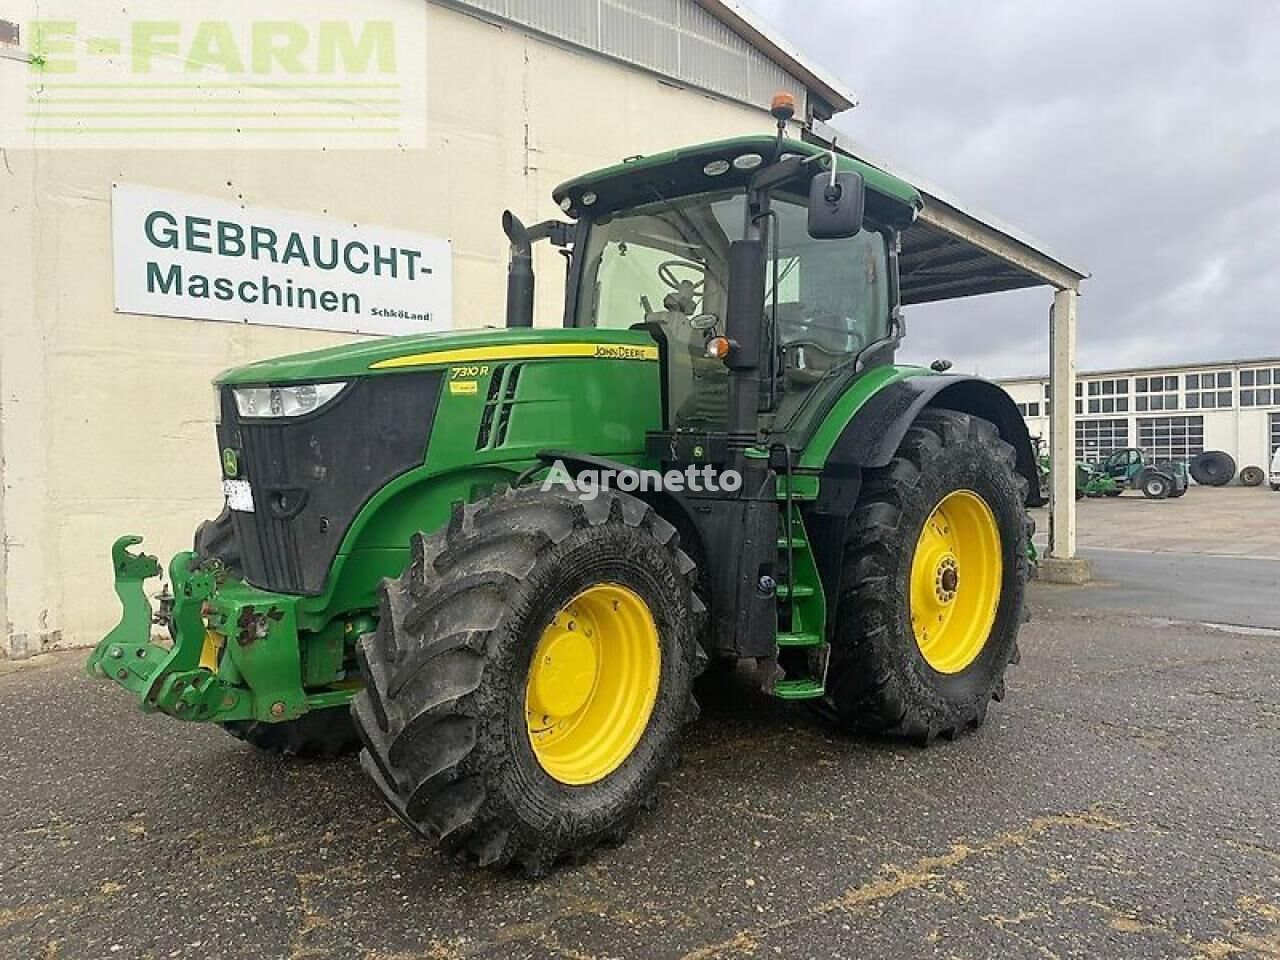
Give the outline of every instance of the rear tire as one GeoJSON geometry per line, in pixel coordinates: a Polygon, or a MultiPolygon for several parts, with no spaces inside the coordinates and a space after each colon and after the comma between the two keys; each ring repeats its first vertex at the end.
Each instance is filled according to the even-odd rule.
{"type": "Polygon", "coordinates": [[[399,579],[384,581],[378,631],[362,640],[358,651],[367,686],[352,707],[365,748],[361,764],[397,816],[424,839],[480,866],[520,863],[530,875],[540,875],[562,857],[581,856],[600,843],[621,843],[641,809],[651,804],[659,781],[673,768],[685,724],[697,715],[691,687],[699,659],[696,638],[702,608],[692,591],[694,564],[679,548],[676,530],[642,501],[609,491],[584,502],[568,490],[524,487],[457,509],[446,530],[413,538],[411,565],[399,579]],[[534,655],[549,626],[587,592],[603,584],[619,585],[643,601],[651,616],[659,662],[655,695],[639,736],[606,772],[576,781],[551,775],[550,761],[535,746],[529,715],[534,655]]]}
{"type": "MultiPolygon", "coordinates": [[[[828,704],[845,725],[862,731],[906,738],[923,745],[938,736],[948,737],[983,724],[990,701],[1003,699],[1005,667],[1018,659],[1017,635],[1024,618],[1024,596],[1029,567],[1026,546],[1026,480],[1015,470],[1015,453],[989,421],[961,413],[932,409],[923,412],[909,430],[888,466],[867,472],[845,549],[838,620],[828,679],[828,704]],[[967,491],[986,504],[998,535],[999,573],[994,618],[978,652],[963,668],[945,673],[927,660],[912,621],[912,567],[924,528],[946,497],[967,491]]],[[[958,581],[967,579],[962,565],[958,581]]]]}

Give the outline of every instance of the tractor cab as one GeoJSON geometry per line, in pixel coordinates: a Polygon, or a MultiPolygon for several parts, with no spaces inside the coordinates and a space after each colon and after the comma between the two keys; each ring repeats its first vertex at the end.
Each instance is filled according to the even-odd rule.
{"type": "Polygon", "coordinates": [[[562,185],[553,194],[563,210],[576,219],[564,324],[577,328],[646,330],[663,351],[663,427],[670,432],[793,432],[796,447],[855,376],[874,365],[890,362],[901,335],[896,266],[897,231],[913,220],[920,201],[912,187],[875,169],[812,144],[776,137],[743,137],[631,160],[562,185]],[[829,217],[846,215],[847,223],[832,229],[829,217]]]}
{"type": "MultiPolygon", "coordinates": [[[[571,324],[576,327],[645,329],[666,347],[666,424],[667,428],[727,429],[729,369],[717,349],[733,348],[727,343],[732,246],[749,218],[746,189],[742,187],[644,204],[590,223],[572,294],[571,324]]],[[[884,344],[891,331],[890,231],[870,229],[840,240],[815,240],[807,231],[807,198],[780,192],[773,197],[766,230],[777,234],[764,249],[764,310],[761,318],[775,356],[769,404],[787,424],[814,395],[840,389],[834,382],[839,374],[852,372],[867,345],[884,344]]]]}
{"type": "Polygon", "coordinates": [[[1097,469],[1099,473],[1116,480],[1127,482],[1140,471],[1145,464],[1143,452],[1136,448],[1127,448],[1112,452],[1101,463],[1097,469]]]}

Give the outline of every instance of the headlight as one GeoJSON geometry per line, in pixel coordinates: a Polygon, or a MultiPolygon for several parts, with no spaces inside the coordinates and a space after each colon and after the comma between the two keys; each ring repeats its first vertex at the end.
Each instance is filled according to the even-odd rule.
{"type": "Polygon", "coordinates": [[[303,384],[293,386],[235,388],[233,392],[239,415],[244,418],[262,418],[295,417],[311,413],[334,399],[347,386],[345,381],[331,383],[303,384]]]}

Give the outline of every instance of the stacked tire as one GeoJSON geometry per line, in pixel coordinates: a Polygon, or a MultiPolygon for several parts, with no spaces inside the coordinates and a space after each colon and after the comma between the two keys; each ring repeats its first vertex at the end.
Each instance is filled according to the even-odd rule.
{"type": "Polygon", "coordinates": [[[1220,487],[1229,484],[1236,474],[1236,462],[1226,451],[1206,451],[1191,459],[1189,466],[1190,474],[1197,483],[1206,486],[1220,487]]]}

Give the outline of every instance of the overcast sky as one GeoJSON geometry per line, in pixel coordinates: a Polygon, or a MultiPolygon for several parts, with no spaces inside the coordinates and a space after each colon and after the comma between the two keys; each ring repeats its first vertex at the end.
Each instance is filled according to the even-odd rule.
{"type": "MultiPolygon", "coordinates": [[[[836,126],[893,166],[1015,226],[1092,275],[1082,288],[1079,356],[1082,369],[1280,354],[1280,4],[1270,0],[1123,0],[950,0],[747,0],[790,43],[859,94],[860,106],[837,117],[836,126]]],[[[912,358],[948,357],[961,369],[995,376],[1046,371],[1048,291],[1035,289],[912,308],[907,312],[912,358]]]]}

